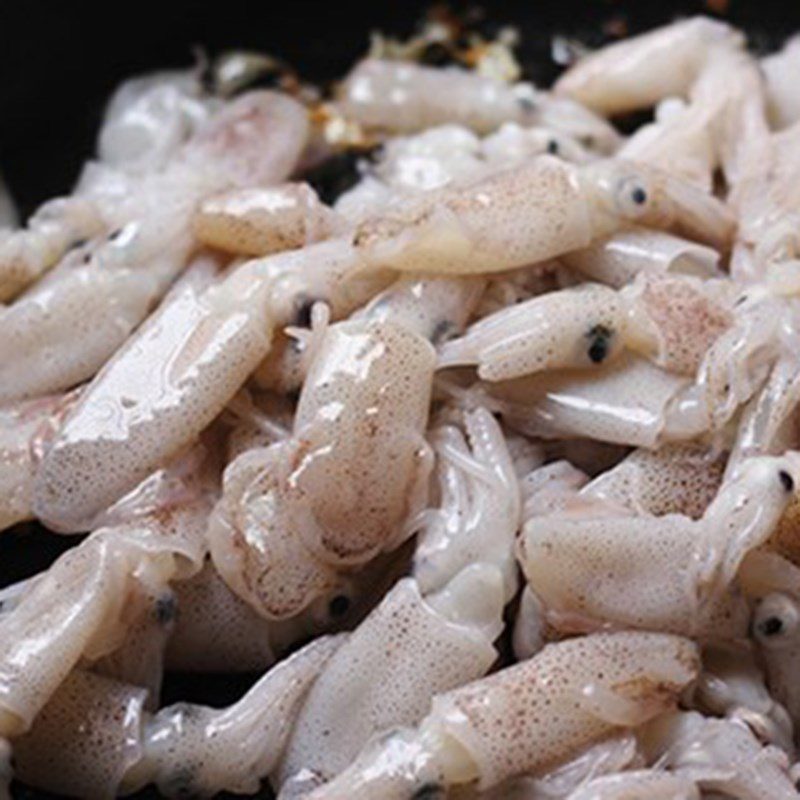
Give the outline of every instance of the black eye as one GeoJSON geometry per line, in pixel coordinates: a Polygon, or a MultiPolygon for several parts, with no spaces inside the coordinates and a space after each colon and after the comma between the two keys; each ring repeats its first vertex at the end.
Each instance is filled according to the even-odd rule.
{"type": "Polygon", "coordinates": [[[437,800],[440,798],[444,797],[444,791],[442,787],[435,783],[428,783],[419,788],[412,796],[412,800],[437,800]]]}
{"type": "Polygon", "coordinates": [[[166,593],[157,598],[154,605],[154,614],[157,622],[161,625],[166,625],[175,619],[177,611],[177,603],[174,594],[170,593],[166,593]]]}
{"type": "Polygon", "coordinates": [[[552,155],[557,155],[559,152],[559,145],[557,141],[553,139],[548,141],[547,148],[547,152],[552,155]]]}
{"type": "Polygon", "coordinates": [[[769,617],[758,623],[757,628],[760,634],[766,637],[770,637],[778,635],[784,630],[784,623],[780,618],[773,616],[774,617],[769,617]]]}
{"type": "Polygon", "coordinates": [[[613,335],[612,331],[604,325],[596,325],[590,329],[587,335],[589,342],[589,347],[587,353],[590,360],[596,364],[602,363],[607,357],[610,347],[610,341],[613,335]]]}
{"type": "Polygon", "coordinates": [[[340,618],[348,612],[351,606],[351,600],[345,595],[335,595],[330,601],[328,607],[331,618],[340,618]]]}
{"type": "Polygon", "coordinates": [[[773,593],[762,600],[757,607],[754,614],[752,625],[752,635],[765,646],[780,648],[795,643],[799,620],[797,603],[791,596],[781,593],[773,593]]]}
{"type": "Polygon", "coordinates": [[[793,492],[794,488],[794,481],[792,477],[788,472],[784,470],[779,470],[779,476],[780,480],[784,488],[787,492],[793,492]]]}
{"type": "Polygon", "coordinates": [[[109,241],[114,241],[120,236],[122,232],[122,228],[118,228],[108,234],[107,239],[109,241]]]}
{"type": "Polygon", "coordinates": [[[622,216],[631,219],[638,219],[647,212],[649,196],[648,186],[643,176],[639,174],[628,174],[620,177],[616,182],[613,189],[614,195],[614,201],[618,211],[622,216]]]}
{"type": "Polygon", "coordinates": [[[450,338],[451,338],[457,334],[457,326],[452,322],[448,320],[441,320],[435,326],[431,336],[431,341],[435,344],[439,344],[450,338]]]}
{"type": "Polygon", "coordinates": [[[293,322],[295,326],[308,328],[311,324],[311,313],[316,300],[309,298],[300,300],[295,312],[294,320],[293,322]]]}

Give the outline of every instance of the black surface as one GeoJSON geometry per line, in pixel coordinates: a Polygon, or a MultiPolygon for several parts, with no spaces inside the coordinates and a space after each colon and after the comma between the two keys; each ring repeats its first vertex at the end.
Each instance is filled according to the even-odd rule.
{"type": "MultiPolygon", "coordinates": [[[[190,65],[198,45],[212,54],[234,47],[261,49],[286,59],[310,80],[323,81],[339,77],[366,48],[370,30],[379,29],[396,34],[408,33],[429,3],[410,0],[376,3],[251,2],[110,4],[5,0],[0,7],[0,165],[25,215],[50,196],[66,192],[92,149],[104,100],[121,79],[146,70],[190,65]]],[[[562,34],[595,46],[613,37],[614,30],[640,31],[682,15],[710,11],[706,2],[682,2],[526,0],[519,2],[484,3],[488,24],[514,24],[522,33],[521,58],[527,77],[547,84],[558,71],[549,59],[552,35],[562,34]]],[[[0,587],[42,570],[74,540],[28,529],[0,534],[0,587]]],[[[730,0],[725,18],[746,29],[756,50],[764,49],[800,27],[800,7],[791,2],[730,0]]],[[[229,678],[169,676],[165,686],[165,702],[184,699],[221,706],[239,697],[252,681],[252,675],[229,678]]],[[[32,800],[54,796],[14,787],[15,796],[32,800]]]]}
{"type": "MultiPolygon", "coordinates": [[[[401,33],[409,31],[428,3],[411,0],[370,3],[259,2],[98,4],[65,2],[6,2],[0,4],[0,162],[25,213],[43,199],[68,189],[86,155],[90,154],[104,99],[120,80],[137,72],[160,67],[189,65],[193,60],[193,47],[202,46],[212,53],[232,47],[262,48],[286,59],[311,79],[324,80],[341,75],[366,45],[370,29],[381,29],[401,33]]],[[[515,23],[523,33],[522,58],[531,77],[548,81],[556,72],[548,60],[552,33],[563,33],[596,45],[609,37],[602,29],[612,20],[622,20],[632,32],[668,21],[677,15],[708,10],[705,2],[682,2],[529,0],[485,4],[490,23],[515,23]]],[[[728,18],[747,27],[758,45],[800,25],[800,7],[789,2],[730,0],[728,18]]]]}

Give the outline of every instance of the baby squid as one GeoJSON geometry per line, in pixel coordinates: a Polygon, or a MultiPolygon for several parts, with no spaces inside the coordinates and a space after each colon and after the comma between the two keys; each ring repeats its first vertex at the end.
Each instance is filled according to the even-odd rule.
{"type": "Polygon", "coordinates": [[[71,247],[77,246],[98,235],[104,230],[104,224],[98,211],[90,200],[77,197],[66,197],[47,202],[30,218],[25,229],[0,231],[0,303],[9,301],[56,264],[71,247]]]}
{"type": "Polygon", "coordinates": [[[29,732],[13,741],[18,776],[32,786],[81,797],[111,798],[155,783],[163,797],[211,797],[224,790],[240,793],[255,793],[280,756],[302,698],[326,662],[341,643],[340,637],[320,638],[265,674],[242,699],[223,710],[180,702],[150,715],[144,708],[146,690],[82,670],[72,672],[38,716],[29,732]]]}
{"type": "Polygon", "coordinates": [[[497,272],[536,263],[578,250],[631,225],[664,229],[722,248],[730,242],[735,224],[729,211],[715,197],[654,167],[613,159],[577,166],[550,156],[542,156],[516,168],[493,173],[487,177],[433,191],[357,224],[354,239],[355,248],[369,261],[403,270],[458,273],[497,272]]]}
{"type": "Polygon", "coordinates": [[[718,791],[729,797],[745,800],[796,800],[798,792],[790,775],[788,758],[785,752],[773,745],[765,745],[756,738],[747,726],[737,721],[704,717],[696,712],[673,711],[656,718],[644,725],[638,736],[648,762],[657,764],[675,774],[694,781],[704,791],[718,791]]]}
{"type": "Polygon", "coordinates": [[[392,286],[360,314],[329,327],[315,353],[299,399],[291,438],[272,447],[243,454],[226,469],[223,494],[209,534],[212,557],[220,573],[236,592],[267,617],[281,618],[298,612],[336,580],[337,570],[349,570],[402,543],[411,533],[404,524],[425,502],[432,454],[424,439],[436,355],[428,339],[462,326],[481,289],[481,282],[446,279],[411,280],[392,286]]]}
{"type": "Polygon", "coordinates": [[[781,294],[797,295],[797,263],[800,252],[796,232],[797,227],[798,177],[800,166],[797,155],[797,143],[800,127],[798,123],[778,132],[769,132],[763,108],[759,108],[751,125],[755,130],[743,139],[738,156],[736,172],[727,179],[731,185],[727,203],[737,216],[738,227],[730,265],[731,276],[743,283],[756,283],[764,280],[775,285],[781,294]]]}
{"type": "Polygon", "coordinates": [[[709,347],[731,324],[730,314],[699,281],[689,278],[667,277],[644,278],[618,292],[598,284],[587,284],[542,295],[502,310],[473,324],[463,337],[443,344],[439,360],[439,367],[477,364],[479,377],[491,381],[506,380],[546,370],[561,369],[584,369],[610,361],[626,348],[652,358],[656,364],[679,374],[694,375],[709,347]]]}
{"type": "Polygon", "coordinates": [[[541,774],[574,756],[588,745],[645,722],[674,706],[679,692],[696,677],[700,661],[694,645],[687,640],[669,635],[645,633],[598,634],[549,645],[533,658],[434,699],[429,714],[416,729],[390,733],[366,748],[350,768],[309,795],[309,800],[404,800],[412,796],[422,797],[447,788],[477,782],[478,789],[487,789],[509,778],[525,774],[541,774]]]}
{"type": "Polygon", "coordinates": [[[563,511],[526,520],[518,546],[518,556],[529,585],[544,606],[547,622],[561,631],[593,630],[606,625],[668,631],[701,638],[728,639],[745,635],[749,619],[749,607],[734,582],[745,555],[766,542],[791,499],[795,485],[800,479],[800,457],[792,452],[783,457],[765,457],[750,459],[736,478],[723,483],[716,497],[697,521],[674,512],[658,517],[651,514],[634,515],[615,504],[600,501],[589,494],[567,505],[563,511]],[[617,589],[622,581],[628,588],[624,595],[617,589]]]}
{"type": "Polygon", "coordinates": [[[46,572],[34,579],[11,611],[0,619],[0,736],[16,735],[28,729],[36,715],[75,665],[82,659],[94,661],[118,648],[127,634],[130,622],[126,615],[139,595],[147,592],[158,598],[169,595],[169,583],[174,579],[188,577],[201,569],[205,546],[202,538],[210,505],[205,497],[178,508],[163,508],[142,520],[98,530],[78,546],[66,552],[46,572]]]}
{"type": "Polygon", "coordinates": [[[483,563],[469,566],[440,591],[423,597],[415,580],[401,579],[335,654],[313,686],[301,710],[279,770],[282,798],[300,796],[344,770],[373,737],[402,726],[416,725],[425,716],[434,695],[455,688],[484,675],[498,656],[492,642],[501,633],[504,596],[502,576],[495,566],[483,563]]]}
{"type": "Polygon", "coordinates": [[[429,458],[423,436],[433,372],[433,352],[429,344],[395,325],[342,323],[332,327],[303,386],[292,438],[266,449],[246,452],[226,469],[222,500],[209,533],[211,550],[216,565],[230,587],[266,616],[280,618],[297,612],[336,581],[336,567],[363,563],[385,548],[397,546],[405,514],[419,505],[427,478],[429,458]],[[386,482],[387,468],[392,464],[393,480],[386,482]],[[341,352],[338,366],[332,357],[341,352]]]}
{"type": "Polygon", "coordinates": [[[729,474],[734,472],[742,460],[757,455],[774,455],[796,447],[800,442],[795,416],[800,399],[800,374],[796,355],[783,352],[777,359],[763,387],[742,411],[728,469],[729,474]]]}
{"type": "Polygon", "coordinates": [[[244,263],[205,290],[188,290],[134,334],[88,387],[38,469],[34,503],[38,517],[63,528],[80,526],[81,521],[106,509],[187,446],[215,419],[270,350],[273,331],[296,320],[311,298],[324,298],[340,316],[374,293],[375,283],[368,280],[354,283],[347,280],[359,265],[351,247],[341,240],[334,240],[244,263]],[[136,377],[144,373],[160,376],[158,381],[141,381],[136,377]]]}
{"type": "Polygon", "coordinates": [[[370,128],[400,132],[411,132],[449,123],[462,125],[479,133],[487,133],[511,121],[527,126],[540,125],[563,131],[605,153],[614,152],[620,137],[609,124],[578,103],[535,90],[530,84],[510,85],[502,81],[458,68],[438,69],[411,63],[366,58],[357,65],[339,88],[336,107],[344,116],[370,128]]]}
{"type": "Polygon", "coordinates": [[[478,403],[500,414],[508,427],[525,435],[545,439],[585,439],[628,446],[653,448],[664,442],[691,440],[709,428],[707,411],[698,403],[688,409],[684,408],[686,396],[692,386],[690,379],[661,369],[648,360],[629,353],[624,353],[601,369],[581,370],[563,370],[539,373],[512,380],[493,383],[479,383],[470,389],[453,392],[459,403],[469,408],[478,403]]]}
{"type": "Polygon", "coordinates": [[[119,175],[101,165],[86,169],[82,180],[98,197],[106,213],[105,235],[69,252],[56,268],[11,305],[0,310],[0,400],[12,400],[64,390],[92,377],[150,312],[189,263],[195,244],[189,227],[194,208],[203,197],[234,187],[284,180],[294,166],[305,140],[308,125],[304,108],[290,98],[263,91],[240,97],[207,122],[181,149],[164,170],[137,177],[119,175]],[[265,136],[271,145],[264,148],[265,136]]]}
{"type": "Polygon", "coordinates": [[[97,145],[99,158],[105,164],[136,174],[163,168],[187,139],[196,132],[221,105],[219,100],[205,95],[196,70],[188,69],[150,73],[127,80],[114,92],[106,107],[97,145]]]}
{"type": "Polygon", "coordinates": [[[793,737],[793,723],[786,709],[772,697],[765,684],[765,675],[756,662],[757,652],[750,642],[728,642],[713,645],[703,649],[703,671],[698,680],[692,699],[692,705],[707,713],[718,715],[746,724],[760,741],[777,745],[792,757],[795,752],[793,737]]]}
{"type": "Polygon", "coordinates": [[[751,624],[751,635],[764,665],[768,688],[777,701],[784,705],[796,727],[800,722],[800,695],[795,678],[800,656],[800,569],[776,553],[768,551],[759,551],[747,557],[743,569],[742,582],[748,595],[756,601],[751,624]]]}
{"type": "Polygon", "coordinates": [[[343,223],[332,210],[321,202],[312,188],[304,183],[290,183],[273,187],[239,189],[208,198],[201,203],[194,216],[192,225],[195,236],[203,244],[242,256],[264,256],[274,252],[296,248],[331,237],[338,232],[343,232],[343,223]]]}
{"type": "Polygon", "coordinates": [[[732,308],[732,322],[707,349],[697,372],[695,391],[713,430],[721,430],[743,404],[752,398],[762,387],[783,350],[791,350],[796,312],[792,303],[784,298],[776,297],[761,285],[740,297],[732,308]]]}
{"type": "Polygon", "coordinates": [[[609,115],[650,107],[667,97],[684,96],[719,48],[740,48],[743,43],[742,35],[726,24],[704,17],[693,17],[605,47],[581,59],[558,79],[554,88],[556,94],[571,98],[600,113],[609,115]]]}

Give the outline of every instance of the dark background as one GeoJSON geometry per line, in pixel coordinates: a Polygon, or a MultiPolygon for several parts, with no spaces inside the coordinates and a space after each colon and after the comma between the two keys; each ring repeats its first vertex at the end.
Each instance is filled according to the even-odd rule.
{"type": "MultiPolygon", "coordinates": [[[[164,66],[187,66],[193,62],[192,47],[202,45],[212,54],[231,47],[262,48],[291,62],[309,79],[324,80],[339,76],[365,48],[370,29],[407,33],[429,4],[415,0],[384,0],[367,3],[338,2],[213,0],[209,2],[115,3],[44,2],[4,0],[0,5],[0,164],[25,215],[45,198],[67,190],[92,147],[104,100],[120,80],[138,72],[164,66]]],[[[740,0],[696,0],[692,2],[650,2],[646,0],[526,0],[522,2],[484,2],[490,23],[516,23],[523,35],[522,58],[530,77],[547,82],[555,73],[548,60],[552,33],[563,33],[596,45],[609,37],[605,30],[623,25],[632,32],[668,21],[678,15],[727,7],[725,16],[750,30],[757,48],[800,26],[800,5],[791,0],[750,2],[740,0]]]]}
{"type": "MultiPolygon", "coordinates": [[[[369,31],[377,29],[397,35],[409,34],[430,3],[416,0],[385,0],[369,3],[256,0],[248,3],[233,0],[199,3],[179,2],[91,3],[0,0],[0,165],[25,217],[46,198],[68,191],[84,160],[91,154],[105,99],[123,78],[155,68],[190,66],[194,62],[193,49],[200,45],[212,55],[233,47],[264,50],[293,64],[305,78],[322,82],[341,76],[367,47],[369,31]]],[[[778,45],[789,34],[800,28],[800,4],[789,0],[702,0],[675,2],[640,0],[526,0],[482,3],[488,25],[514,24],[523,35],[519,55],[527,78],[546,86],[559,71],[550,58],[552,35],[561,34],[595,46],[626,32],[633,33],[692,13],[715,13],[747,30],[753,49],[762,52],[778,45]]],[[[54,536],[29,525],[0,535],[0,587],[41,570],[77,539],[54,536]]],[[[255,677],[170,676],[164,687],[164,703],[182,699],[222,706],[238,698],[255,677]]],[[[15,786],[13,796],[30,800],[52,796],[15,786]]],[[[453,2],[450,7],[462,11],[468,4],[453,2]]]]}

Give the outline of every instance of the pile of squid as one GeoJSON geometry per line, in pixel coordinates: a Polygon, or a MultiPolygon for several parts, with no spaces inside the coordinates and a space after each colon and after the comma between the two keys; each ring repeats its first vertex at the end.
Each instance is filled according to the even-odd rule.
{"type": "Polygon", "coordinates": [[[122,85],[107,107],[97,147],[71,194],[47,202],[20,228],[4,201],[0,252],[0,529],[33,522],[77,541],[45,571],[0,590],[0,797],[13,781],[74,797],[108,798],[154,787],[165,798],[273,791],[280,800],[558,800],[799,799],[800,645],[800,39],[761,59],[749,52],[744,35],[724,23],[698,16],[581,55],[547,91],[520,80],[505,44],[484,42],[460,52],[446,39],[415,46],[380,41],[325,98],[259,54],[230,54],[203,69],[144,76],[122,85]],[[262,674],[249,691],[229,707],[160,701],[162,678],[169,671],[262,674]],[[346,188],[319,177],[343,161],[354,167],[346,188]],[[650,121],[623,135],[618,118],[649,110],[650,121]],[[429,64],[432,49],[454,63],[429,64]],[[269,75],[274,88],[252,88],[269,75]]]}

